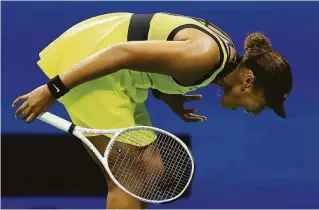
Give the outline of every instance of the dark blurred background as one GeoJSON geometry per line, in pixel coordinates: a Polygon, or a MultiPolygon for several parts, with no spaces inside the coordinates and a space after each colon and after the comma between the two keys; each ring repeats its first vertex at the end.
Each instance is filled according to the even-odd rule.
{"type": "MultiPolygon", "coordinates": [[[[102,174],[77,139],[39,121],[28,125],[14,118],[15,109],[11,107],[11,103],[17,96],[25,93],[46,82],[47,78],[37,66],[38,53],[59,35],[73,25],[90,17],[112,12],[127,12],[142,13],[167,12],[199,17],[207,19],[227,32],[235,43],[239,52],[243,53],[243,42],[248,32],[261,31],[269,36],[274,48],[283,53],[290,62],[294,73],[294,88],[286,103],[288,120],[281,120],[268,110],[256,117],[244,114],[243,110],[231,111],[221,109],[215,86],[206,87],[200,90],[204,97],[202,101],[191,103],[186,106],[198,108],[199,113],[207,116],[208,121],[200,123],[184,123],[161,103],[150,96],[147,106],[152,116],[154,126],[167,130],[175,134],[188,134],[197,165],[196,175],[190,192],[187,197],[170,204],[157,206],[151,205],[152,208],[319,208],[318,196],[319,192],[319,120],[318,69],[317,65],[319,44],[318,40],[319,34],[318,20],[319,16],[319,2],[1,2],[2,10],[1,26],[2,94],[1,108],[2,132],[2,208],[105,208],[106,187],[102,174]]],[[[56,104],[50,111],[64,118],[70,119],[62,105],[56,104]]]]}
{"type": "MultiPolygon", "coordinates": [[[[58,207],[60,203],[52,204],[41,204],[36,201],[25,206],[21,205],[20,199],[28,197],[48,198],[61,197],[67,198],[82,197],[95,197],[99,198],[100,202],[91,206],[96,208],[105,206],[105,198],[107,194],[107,186],[103,175],[100,169],[87,152],[80,140],[73,136],[67,134],[65,135],[56,134],[48,135],[20,135],[10,134],[2,136],[2,196],[10,198],[17,198],[12,203],[2,207],[19,208],[46,208],[58,207]]],[[[190,138],[187,134],[177,136],[182,139],[191,149],[190,138]]],[[[183,198],[188,198],[191,194],[191,187],[183,194],[183,198]]]]}

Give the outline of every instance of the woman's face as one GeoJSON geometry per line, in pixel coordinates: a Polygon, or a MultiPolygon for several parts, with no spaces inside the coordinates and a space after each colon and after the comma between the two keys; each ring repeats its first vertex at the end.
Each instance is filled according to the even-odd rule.
{"type": "Polygon", "coordinates": [[[264,95],[264,91],[261,88],[257,89],[255,83],[254,84],[255,79],[253,74],[251,70],[247,69],[240,68],[232,75],[230,75],[230,78],[225,78],[228,87],[224,89],[224,94],[222,100],[222,104],[223,108],[228,108],[234,110],[240,107],[244,109],[247,112],[252,114],[257,115],[265,108],[266,104],[264,95]]]}

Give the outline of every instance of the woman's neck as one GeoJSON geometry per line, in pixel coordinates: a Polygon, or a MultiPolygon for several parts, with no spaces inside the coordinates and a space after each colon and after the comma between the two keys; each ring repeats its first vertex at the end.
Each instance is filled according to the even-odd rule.
{"type": "Polygon", "coordinates": [[[213,83],[217,85],[219,87],[223,89],[224,91],[230,88],[235,84],[237,84],[240,80],[239,69],[240,65],[237,65],[237,67],[230,69],[229,69],[221,76],[216,79],[213,83]]]}

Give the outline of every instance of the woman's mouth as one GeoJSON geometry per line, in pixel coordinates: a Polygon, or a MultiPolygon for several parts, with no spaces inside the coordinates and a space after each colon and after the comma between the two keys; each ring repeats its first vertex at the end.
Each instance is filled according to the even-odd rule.
{"type": "MultiPolygon", "coordinates": [[[[256,116],[260,113],[257,111],[252,111],[244,109],[244,113],[249,114],[250,113],[256,116]]],[[[240,107],[238,106],[234,106],[236,107],[231,107],[231,110],[234,111],[238,108],[240,107]]]]}
{"type": "Polygon", "coordinates": [[[256,116],[260,113],[257,111],[250,111],[244,110],[246,114],[251,113],[256,116]]]}
{"type": "Polygon", "coordinates": [[[233,107],[231,108],[233,111],[237,109],[239,107],[237,106],[238,107],[233,107]]]}

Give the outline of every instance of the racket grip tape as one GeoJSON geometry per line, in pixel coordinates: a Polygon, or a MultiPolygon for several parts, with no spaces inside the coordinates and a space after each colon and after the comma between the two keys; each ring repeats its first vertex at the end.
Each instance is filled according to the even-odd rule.
{"type": "Polygon", "coordinates": [[[37,117],[40,120],[49,124],[66,132],[72,131],[73,132],[75,126],[71,126],[74,124],[66,120],[48,112],[46,112],[41,115],[37,117]],[[72,127],[74,128],[71,128],[72,127]]]}

